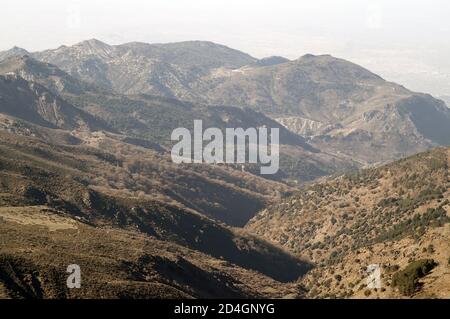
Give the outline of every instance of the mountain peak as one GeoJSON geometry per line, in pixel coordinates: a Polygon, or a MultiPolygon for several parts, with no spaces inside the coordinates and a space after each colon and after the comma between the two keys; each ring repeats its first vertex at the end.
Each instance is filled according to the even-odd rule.
{"type": "Polygon", "coordinates": [[[318,55],[307,53],[299,58],[298,60],[339,60],[339,59],[329,54],[318,54],[318,55]]]}
{"type": "Polygon", "coordinates": [[[270,56],[261,59],[256,62],[255,65],[260,66],[271,66],[281,64],[283,63],[290,62],[290,60],[284,57],[280,56],[270,56]]]}
{"type": "Polygon", "coordinates": [[[304,55],[293,61],[300,64],[323,65],[327,65],[331,63],[337,63],[350,67],[350,66],[361,67],[349,61],[336,57],[333,56],[329,54],[312,54],[308,53],[304,55]]]}
{"type": "Polygon", "coordinates": [[[82,48],[83,50],[87,50],[92,52],[93,53],[105,51],[111,51],[113,47],[106,43],[96,39],[88,39],[90,40],[85,40],[77,43],[73,46],[77,48],[82,48]]]}
{"type": "Polygon", "coordinates": [[[35,60],[27,54],[23,54],[25,55],[13,55],[7,56],[3,59],[0,62],[0,74],[11,72],[15,72],[22,69],[27,68],[33,68],[34,65],[38,65],[43,63],[35,60]]]}
{"type": "Polygon", "coordinates": [[[27,52],[28,54],[28,51],[22,48],[17,46],[13,46],[9,51],[14,52],[27,52]]]}
{"type": "Polygon", "coordinates": [[[82,46],[99,47],[109,47],[111,46],[106,43],[94,38],[86,40],[80,42],[75,45],[78,46],[82,46]]]}
{"type": "Polygon", "coordinates": [[[9,72],[17,71],[17,70],[25,68],[42,71],[43,69],[48,68],[55,69],[56,67],[47,63],[42,62],[35,59],[31,56],[27,54],[22,55],[12,55],[7,57],[0,61],[0,73],[8,71],[9,72]]]}
{"type": "Polygon", "coordinates": [[[96,39],[90,39],[78,43],[73,46],[73,47],[82,52],[89,55],[109,56],[111,55],[114,49],[113,47],[108,44],[96,39]]]}
{"type": "Polygon", "coordinates": [[[221,44],[210,41],[200,40],[187,40],[189,41],[172,42],[166,43],[162,43],[159,45],[168,46],[185,46],[204,47],[226,47],[226,46],[221,44]]]}
{"type": "Polygon", "coordinates": [[[312,54],[307,54],[294,61],[296,64],[310,69],[311,74],[315,73],[315,76],[322,75],[320,76],[325,76],[329,79],[338,83],[343,80],[350,80],[354,81],[365,80],[384,81],[380,76],[361,66],[344,59],[335,57],[329,54],[314,55],[312,54]]]}
{"type": "Polygon", "coordinates": [[[22,48],[15,46],[10,49],[6,51],[0,52],[0,60],[6,59],[6,58],[14,56],[20,56],[29,55],[30,53],[26,50],[22,48]]]}

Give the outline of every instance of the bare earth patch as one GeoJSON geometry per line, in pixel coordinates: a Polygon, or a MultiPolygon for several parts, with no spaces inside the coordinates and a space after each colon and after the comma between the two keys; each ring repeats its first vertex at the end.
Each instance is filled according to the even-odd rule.
{"type": "Polygon", "coordinates": [[[50,212],[46,211],[47,207],[45,206],[29,206],[25,207],[0,207],[0,218],[1,218],[7,221],[17,223],[23,225],[42,226],[46,227],[51,231],[66,230],[73,229],[77,229],[77,222],[69,218],[66,218],[50,212]]]}

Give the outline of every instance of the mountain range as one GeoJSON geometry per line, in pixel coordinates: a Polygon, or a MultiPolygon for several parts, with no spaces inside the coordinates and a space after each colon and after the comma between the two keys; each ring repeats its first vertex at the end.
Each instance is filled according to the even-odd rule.
{"type": "Polygon", "coordinates": [[[15,47],[0,54],[0,236],[5,245],[0,246],[0,297],[29,298],[80,298],[91,297],[134,298],[225,297],[236,298],[423,297],[448,297],[450,182],[449,176],[450,110],[443,101],[390,82],[353,63],[327,55],[305,55],[293,61],[280,56],[257,59],[245,53],[212,42],[194,41],[164,44],[130,43],[112,46],[95,39],[36,53],[15,47]],[[195,119],[202,119],[205,127],[232,128],[270,127],[280,129],[280,171],[272,176],[259,176],[258,165],[175,164],[170,159],[171,133],[177,127],[192,129],[195,119]],[[86,271],[84,290],[70,292],[61,282],[65,265],[77,261],[86,271]],[[362,282],[367,264],[382,264],[385,286],[383,291],[368,291],[362,282]],[[403,272],[430,266],[430,273],[411,282],[399,280],[403,272]]]}
{"type": "Polygon", "coordinates": [[[450,144],[450,112],[443,102],[428,95],[413,92],[397,84],[389,82],[361,67],[350,62],[327,55],[306,55],[292,61],[281,57],[270,57],[258,60],[245,53],[215,43],[198,41],[164,44],[129,43],[120,45],[109,45],[93,38],[71,46],[62,46],[57,49],[31,53],[17,47],[0,54],[0,58],[28,54],[37,60],[55,65],[75,78],[105,89],[128,95],[144,94],[159,96],[208,105],[245,107],[254,109],[276,120],[290,130],[310,140],[310,144],[335,156],[339,153],[352,158],[361,165],[376,164],[403,157],[432,147],[450,144]]]}
{"type": "MultiPolygon", "coordinates": [[[[223,107],[191,102],[180,101],[175,99],[144,94],[125,95],[99,87],[72,76],[53,65],[38,61],[26,54],[25,56],[12,56],[0,61],[0,74],[11,77],[15,76],[46,88],[50,94],[65,101],[82,112],[89,114],[98,121],[104,124],[105,130],[126,135],[127,140],[147,144],[158,144],[168,149],[173,143],[170,139],[171,133],[175,128],[184,127],[192,129],[194,119],[202,119],[205,127],[218,127],[224,129],[228,127],[241,127],[246,128],[263,126],[280,129],[280,142],[282,146],[281,169],[274,179],[281,180],[299,180],[305,182],[334,172],[338,170],[344,170],[355,167],[357,163],[327,152],[322,152],[306,142],[305,138],[292,132],[273,119],[250,108],[240,108],[229,106],[223,107]]],[[[257,171],[256,167],[249,167],[248,170],[257,171]]]]}

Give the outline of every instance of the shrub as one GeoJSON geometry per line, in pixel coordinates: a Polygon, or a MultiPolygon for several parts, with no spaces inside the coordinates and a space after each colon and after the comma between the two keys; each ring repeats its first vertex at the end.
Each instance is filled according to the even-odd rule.
{"type": "Polygon", "coordinates": [[[435,261],[431,259],[424,259],[422,260],[414,261],[409,264],[405,269],[394,274],[392,281],[392,286],[397,287],[402,294],[407,295],[412,295],[416,291],[419,286],[418,280],[428,274],[436,265],[435,261]]]}
{"type": "Polygon", "coordinates": [[[392,273],[398,271],[400,267],[397,265],[390,265],[386,267],[387,272],[392,273]]]}

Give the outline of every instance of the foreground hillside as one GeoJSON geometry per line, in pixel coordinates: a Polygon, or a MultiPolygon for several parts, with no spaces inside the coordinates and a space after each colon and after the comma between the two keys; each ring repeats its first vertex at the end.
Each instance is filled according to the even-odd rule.
{"type": "Polygon", "coordinates": [[[295,280],[310,268],[309,264],[243,230],[235,229],[216,221],[222,219],[231,224],[244,221],[251,217],[250,212],[263,205],[265,198],[260,192],[265,186],[270,193],[277,188],[275,183],[258,181],[257,177],[218,167],[205,170],[199,167],[194,170],[177,168],[157,152],[118,141],[105,135],[87,135],[76,138],[65,131],[40,128],[25,123],[17,124],[9,128],[29,135],[25,137],[0,130],[0,216],[1,222],[0,273],[1,291],[12,297],[146,297],[273,297],[286,295],[297,297],[302,294],[297,286],[283,283],[295,280]],[[74,263],[79,264],[85,272],[85,287],[73,296],[64,286],[65,266],[74,263]],[[98,149],[99,145],[107,146],[114,154],[98,149]],[[227,201],[236,202],[237,206],[230,205],[227,201]]]}
{"type": "Polygon", "coordinates": [[[299,256],[304,256],[318,266],[302,280],[309,290],[308,297],[317,297],[337,296],[342,297],[363,296],[395,297],[404,294],[419,297],[450,297],[450,227],[450,177],[449,173],[450,159],[450,148],[430,151],[378,168],[370,169],[316,184],[283,201],[261,212],[247,224],[247,229],[283,246],[299,256]],[[410,290],[404,290],[401,284],[395,286],[395,273],[404,269],[408,264],[425,259],[431,259],[437,264],[431,273],[419,282],[415,282],[410,290]],[[367,276],[366,269],[371,264],[380,264],[382,268],[382,289],[377,291],[367,290],[365,280],[367,276]]]}
{"type": "Polygon", "coordinates": [[[2,235],[2,245],[0,249],[0,297],[21,298],[204,298],[259,298],[299,297],[302,293],[295,284],[284,284],[261,274],[235,265],[225,259],[221,259],[166,241],[159,240],[137,231],[108,227],[95,227],[74,219],[63,211],[44,206],[24,206],[20,207],[0,207],[0,231],[2,235]],[[71,264],[78,264],[82,272],[82,289],[66,289],[66,267],[71,264]]]}

